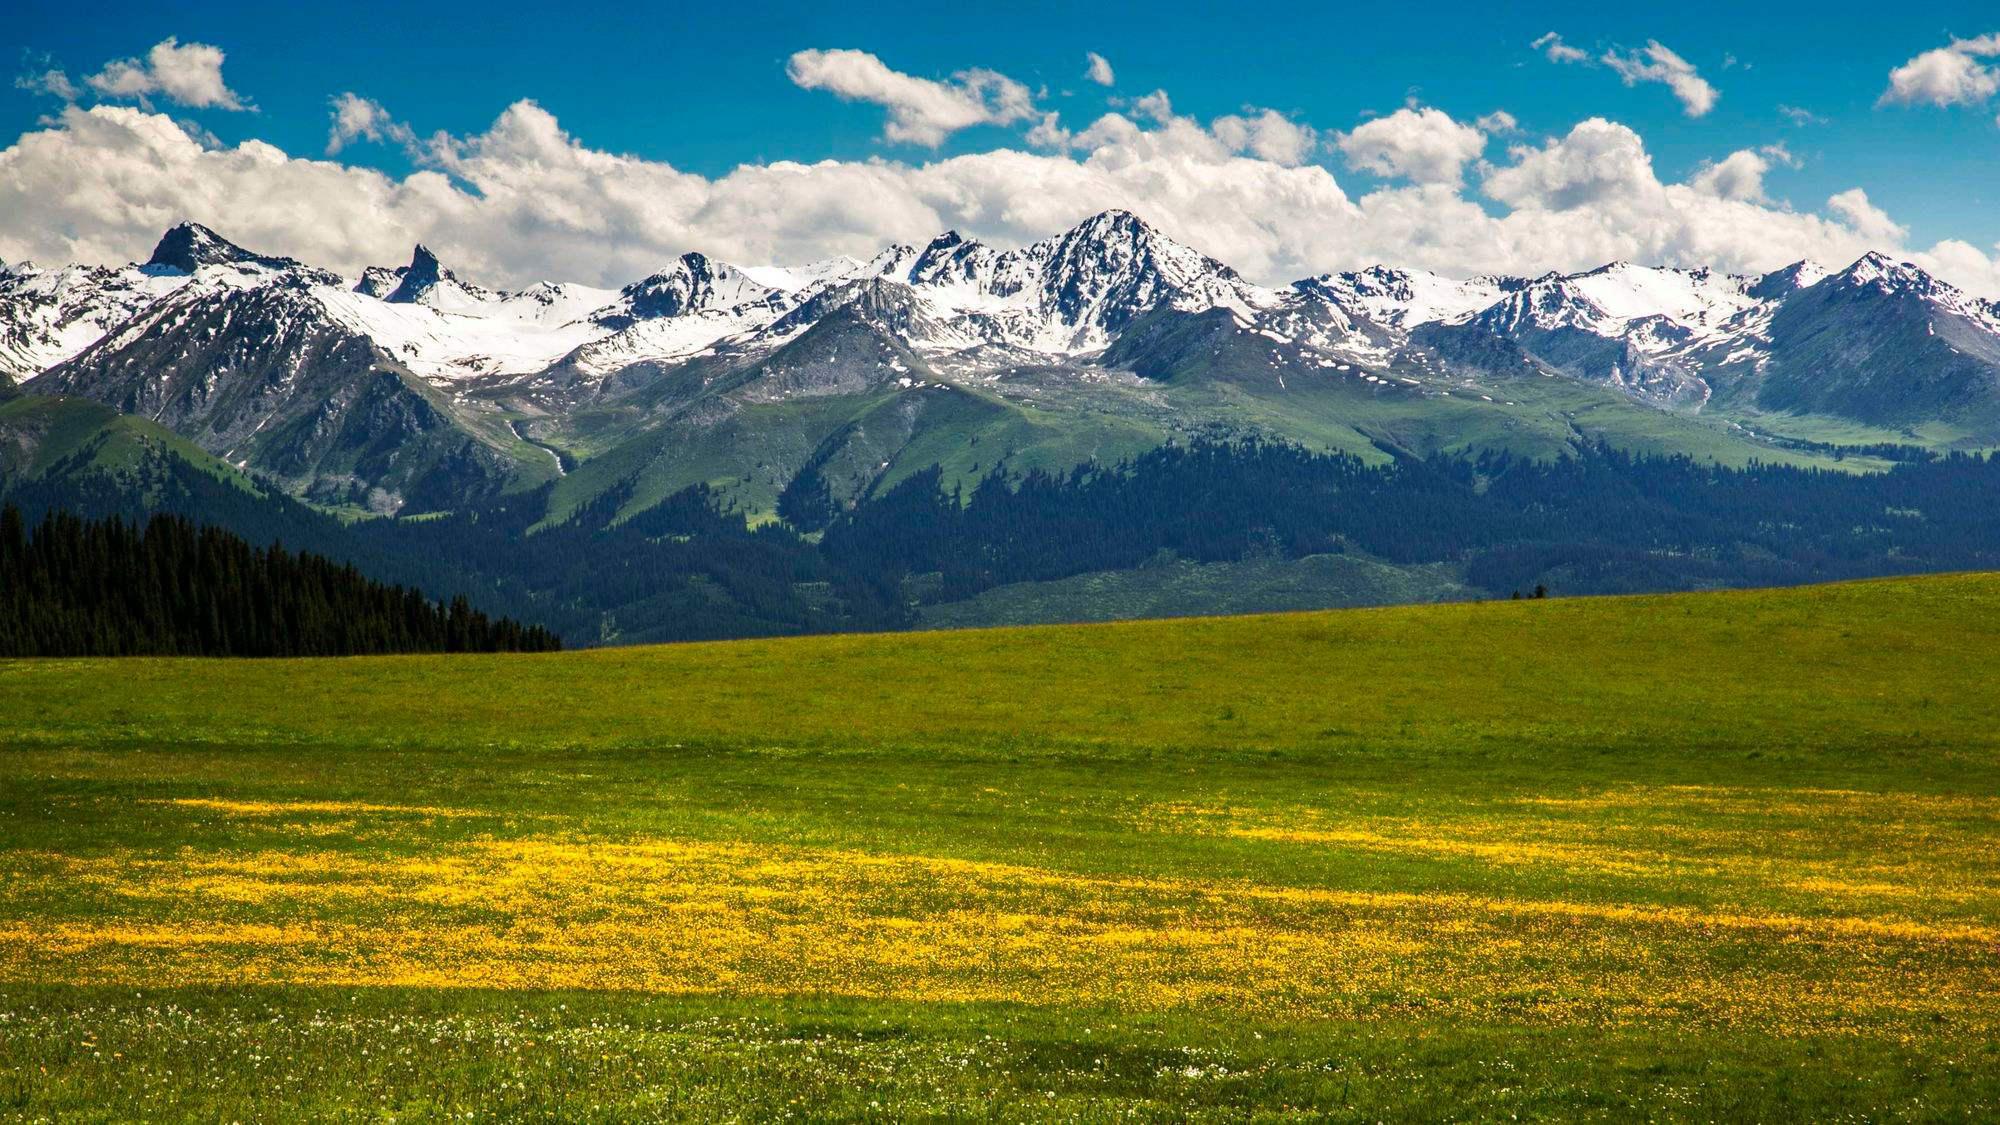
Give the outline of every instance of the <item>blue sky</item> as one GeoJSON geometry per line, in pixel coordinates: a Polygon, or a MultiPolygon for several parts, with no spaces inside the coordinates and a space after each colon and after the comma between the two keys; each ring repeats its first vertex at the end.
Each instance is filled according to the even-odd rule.
{"type": "MultiPolygon", "coordinates": [[[[1762,180],[1770,204],[1810,211],[1854,186],[1907,229],[1911,247],[1959,238],[1990,254],[2000,237],[1999,104],[1879,106],[1891,69],[1954,40],[2000,31],[1992,3],[1752,5],[1499,4],[1215,6],[1163,4],[1016,4],[980,11],[925,4],[513,5],[493,2],[329,5],[16,2],[0,40],[18,74],[59,68],[94,101],[82,79],[169,37],[222,49],[226,83],[254,112],[146,103],[231,145],[255,137],[300,158],[325,155],[330,98],[348,91],[378,103],[418,135],[477,136],[515,101],[532,99],[589,149],[641,157],[714,179],[744,164],[880,158],[915,165],[955,155],[1023,147],[1024,122],[961,128],[934,147],[884,140],[884,107],[798,86],[786,66],[798,50],[850,48],[872,53],[889,69],[933,81],[982,67],[1022,83],[1072,130],[1157,88],[1169,93],[1174,112],[1200,121],[1268,106],[1321,137],[1310,157],[1356,197],[1389,180],[1359,169],[1330,139],[1369,118],[1415,102],[1465,122],[1504,109],[1520,131],[1494,137],[1485,159],[1502,162],[1506,146],[1562,136],[1583,119],[1602,116],[1639,134],[1661,181],[1678,182],[1734,152],[1785,146],[1762,180]],[[1691,117],[1666,84],[1623,81],[1599,59],[1655,42],[1687,61],[1720,95],[1709,112],[1691,117]],[[1587,57],[1583,63],[1555,63],[1529,44],[1551,30],[1587,57]],[[1084,80],[1084,54],[1099,51],[1116,71],[1110,88],[1084,80]]],[[[18,86],[0,90],[0,145],[35,129],[62,101],[18,86]]],[[[342,151],[341,161],[405,177],[416,165],[403,145],[361,142],[342,151]]],[[[1490,212],[1505,208],[1472,189],[1466,195],[1490,212]]]]}

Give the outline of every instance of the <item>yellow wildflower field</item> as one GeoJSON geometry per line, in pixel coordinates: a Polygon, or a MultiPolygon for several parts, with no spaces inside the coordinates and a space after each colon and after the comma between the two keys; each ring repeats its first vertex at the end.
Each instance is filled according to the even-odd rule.
{"type": "Polygon", "coordinates": [[[1829,879],[1817,865],[1728,852],[1728,833],[1658,834],[1646,850],[1554,837],[1553,824],[1507,838],[1493,824],[1329,826],[1277,828],[1264,818],[1149,810],[1147,829],[1223,833],[1280,847],[1411,853],[1503,868],[1541,867],[1643,881],[1727,872],[1807,889],[1825,898],[1825,911],[1806,913],[1561,897],[1341,889],[1235,878],[1136,877],[915,854],[685,839],[608,840],[552,833],[427,845],[423,826],[474,810],[360,803],[184,800],[174,807],[266,821],[297,846],[187,853],[7,854],[0,980],[162,985],[224,984],[593,989],[679,994],[803,995],[1163,1008],[1204,1006],[1312,1019],[1423,1015],[1562,1022],[1682,1021],[1783,1031],[1866,1027],[1888,1020],[1945,1016],[1976,1029],[2000,1023],[2000,926],[1921,910],[1992,887],[1961,881],[1891,883],[1894,910],[1866,909],[1872,884],[1829,879]],[[322,815],[374,843],[370,852],[314,846],[322,815]],[[37,902],[83,898],[94,906],[90,919],[38,916],[37,902]]]}

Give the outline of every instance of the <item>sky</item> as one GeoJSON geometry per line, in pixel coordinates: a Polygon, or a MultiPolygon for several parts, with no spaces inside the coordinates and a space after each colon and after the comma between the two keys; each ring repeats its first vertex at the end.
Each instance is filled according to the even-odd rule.
{"type": "Polygon", "coordinates": [[[692,249],[747,264],[796,263],[956,230],[1006,246],[1046,237],[1103,208],[1124,207],[1263,283],[1382,262],[1455,274],[1583,269],[1614,259],[1757,272],[1810,256],[1837,266],[1871,248],[1898,254],[1984,296],[2000,287],[2000,12],[1989,3],[1712,5],[1504,4],[1205,6],[1182,4],[618,4],[184,4],[15,0],[0,33],[0,200],[0,260],[112,262],[142,258],[167,225],[192,218],[245,245],[346,271],[403,261],[421,240],[471,280],[510,287],[542,278],[621,285],[692,249]]]}

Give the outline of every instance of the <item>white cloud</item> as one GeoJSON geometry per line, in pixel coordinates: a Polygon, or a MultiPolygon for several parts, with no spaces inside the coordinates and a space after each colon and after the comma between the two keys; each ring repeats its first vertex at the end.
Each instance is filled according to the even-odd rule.
{"type": "Polygon", "coordinates": [[[260,140],[207,149],[167,116],[125,106],[72,107],[0,151],[0,259],[107,262],[141,259],[165,228],[186,218],[205,222],[243,244],[344,270],[405,261],[413,241],[433,246],[462,275],[494,285],[519,285],[542,277],[614,285],[642,276],[687,249],[746,264],[802,262],[840,252],[865,257],[889,241],[920,242],[949,227],[1005,246],[1045,237],[1105,207],[1131,208],[1169,233],[1267,283],[1382,262],[1463,274],[1587,268],[1616,259],[1756,272],[1808,257],[1841,264],[1875,248],[1913,260],[1982,295],[2000,294],[2000,270],[1989,255],[1961,241],[1911,248],[1906,231],[1858,190],[1835,195],[1820,213],[1802,213],[1749,198],[1744,179],[1662,183],[1637,133],[1617,123],[1592,118],[1547,144],[1518,146],[1478,180],[1485,202],[1446,182],[1399,184],[1351,197],[1324,166],[1283,164],[1233,147],[1200,122],[1168,112],[1165,121],[1106,114],[1053,153],[1000,149],[917,163],[881,159],[745,165],[715,179],[586,146],[532,101],[513,104],[485,131],[425,142],[425,168],[402,178],[331,160],[293,157],[260,140]]]}
{"type": "Polygon", "coordinates": [[[152,47],[144,60],[133,58],[115,60],[87,79],[88,84],[102,95],[114,98],[133,98],[144,102],[155,95],[191,108],[214,108],[241,110],[251,108],[224,83],[221,70],[226,54],[217,47],[199,43],[180,44],[171,36],[152,47]]]}
{"type": "Polygon", "coordinates": [[[1070,147],[1075,140],[1072,132],[1060,124],[1060,115],[1055,112],[1047,112],[1025,135],[1025,139],[1031,146],[1044,149],[1065,149],[1070,147]]]}
{"type": "Polygon", "coordinates": [[[1229,151],[1249,154],[1286,167],[1304,164],[1318,144],[1317,132],[1310,127],[1302,125],[1271,109],[1245,111],[1247,116],[1228,115],[1216,118],[1211,124],[1211,132],[1229,151]]]}
{"type": "Polygon", "coordinates": [[[1509,134],[1518,131],[1518,123],[1513,115],[1503,110],[1497,110],[1481,116],[1475,120],[1475,125],[1480,131],[1495,135],[1509,134]]]}
{"type": "Polygon", "coordinates": [[[1783,140],[1759,147],[1757,151],[1773,164],[1795,169],[1803,167],[1804,161],[1792,153],[1783,140]]]}
{"type": "Polygon", "coordinates": [[[1533,41],[1530,45],[1531,49],[1541,50],[1550,62],[1559,63],[1578,63],[1587,61],[1589,57],[1585,51],[1566,44],[1558,33],[1551,31],[1533,41]]]}
{"type": "Polygon", "coordinates": [[[1032,93],[1022,84],[991,70],[971,69],[956,73],[951,82],[940,82],[894,71],[873,54],[856,50],[801,50],[791,56],[786,70],[792,82],[804,89],[829,91],[844,99],[882,105],[889,113],[884,139],[936,148],[953,132],[981,124],[1006,125],[1036,117],[1032,93]]]}
{"type": "Polygon", "coordinates": [[[15,88],[58,98],[66,102],[75,102],[82,93],[69,78],[65,71],[54,66],[42,70],[34,71],[17,76],[14,82],[15,88]]]}
{"type": "Polygon", "coordinates": [[[1921,53],[1890,72],[1888,86],[1877,103],[1887,105],[1931,105],[1940,107],[1981,104],[2000,91],[2000,68],[1979,63],[1979,59],[2000,55],[2000,32],[1969,39],[1956,39],[1948,46],[1921,53]]]}
{"type": "Polygon", "coordinates": [[[326,151],[328,155],[336,154],[349,144],[362,138],[373,142],[392,141],[412,149],[416,142],[413,131],[406,125],[396,121],[381,103],[347,91],[332,99],[331,123],[326,151]]]}
{"type": "Polygon", "coordinates": [[[1781,104],[1777,111],[1794,126],[1825,125],[1829,122],[1827,118],[1804,108],[1781,104]]]}
{"type": "Polygon", "coordinates": [[[1738,150],[1719,162],[1704,164],[1688,182],[1695,189],[1722,199],[1749,201],[1764,201],[1766,197],[1763,178],[1771,166],[1771,159],[1756,150],[1738,150]]]}
{"type": "Polygon", "coordinates": [[[1337,143],[1351,167],[1381,176],[1405,178],[1417,183],[1459,185],[1464,165],[1480,156],[1486,146],[1485,122],[1511,129],[1515,121],[1504,112],[1481,119],[1482,127],[1463,125],[1438,109],[1407,107],[1367,122],[1337,137],[1337,143]]]}
{"type": "Polygon", "coordinates": [[[1132,104],[1134,114],[1143,119],[1149,119],[1159,124],[1166,124],[1172,121],[1174,116],[1169,96],[1162,88],[1156,90],[1135,100],[1132,104]]]}
{"type": "Polygon", "coordinates": [[[1087,68],[1084,75],[1087,80],[1101,86],[1111,87],[1115,81],[1114,71],[1110,63],[1101,55],[1095,52],[1087,52],[1087,68]]]}
{"type": "Polygon", "coordinates": [[[1628,87],[1643,82],[1655,82],[1667,85],[1681,103],[1687,116],[1700,117],[1709,112],[1719,97],[1718,91],[1698,73],[1693,65],[1657,41],[1649,41],[1646,47],[1621,56],[1616,50],[1606,51],[1601,60],[1621,77],[1628,87]]]}
{"type": "Polygon", "coordinates": [[[1699,191],[1724,199],[1754,202],[1767,202],[1763,177],[1774,167],[1798,168],[1802,162],[1792,154],[1787,146],[1781,142],[1763,146],[1754,150],[1740,150],[1717,162],[1704,162],[1689,181],[1689,186],[1699,191]]]}
{"type": "Polygon", "coordinates": [[[1862,188],[1854,188],[1833,195],[1828,201],[1828,209],[1838,216],[1861,237],[1876,246],[1899,246],[1907,236],[1907,230],[1870,201],[1862,188]]]}
{"type": "Polygon", "coordinates": [[[1662,189],[1640,136],[1627,127],[1598,117],[1577,124],[1565,138],[1549,141],[1540,149],[1519,145],[1510,151],[1514,164],[1492,170],[1486,175],[1483,188],[1489,197],[1519,209],[1561,211],[1607,203],[1652,202],[1662,189]]]}

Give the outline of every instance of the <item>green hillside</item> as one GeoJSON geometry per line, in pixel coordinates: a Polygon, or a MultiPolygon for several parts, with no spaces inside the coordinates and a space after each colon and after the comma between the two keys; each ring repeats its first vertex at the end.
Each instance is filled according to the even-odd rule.
{"type": "Polygon", "coordinates": [[[178,458],[213,476],[250,488],[247,479],[187,440],[154,423],[86,399],[33,395],[19,395],[0,400],[0,484],[101,475],[114,476],[128,474],[164,457],[178,458]]]}
{"type": "Polygon", "coordinates": [[[27,1118],[564,1120],[980,1117],[1006,1119],[1987,1119],[2000,1107],[2000,575],[1974,574],[1740,593],[1516,602],[502,656],[215,662],[159,660],[0,662],[0,1110],[27,1118]]]}
{"type": "MultiPolygon", "coordinates": [[[[948,484],[972,485],[998,465],[1016,474],[1038,469],[1061,473],[1090,462],[1113,463],[1173,440],[1223,436],[1272,440],[1384,462],[1392,455],[1502,451],[1545,461],[1599,442],[1634,453],[1684,456],[1737,468],[1755,462],[1863,471],[1887,467],[1880,459],[1804,452],[1785,442],[1755,437],[1740,424],[1665,412],[1613,391],[1568,379],[1529,377],[1478,384],[1424,374],[1427,393],[1338,382],[1287,387],[1212,371],[1165,383],[1116,378],[1078,380],[1073,373],[1028,370],[985,385],[940,384],[778,400],[699,397],[660,417],[621,406],[583,412],[569,424],[543,423],[549,442],[578,463],[555,487],[550,516],[558,520],[614,487],[633,482],[625,513],[632,514],[689,485],[709,484],[759,518],[769,518],[779,493],[807,464],[820,464],[836,499],[848,502],[938,464],[948,484]]],[[[1851,426],[1837,432],[1813,429],[1814,419],[1779,416],[1766,421],[1759,433],[1841,439],[1864,433],[1871,442],[1895,440],[1899,434],[1851,426]]]]}

